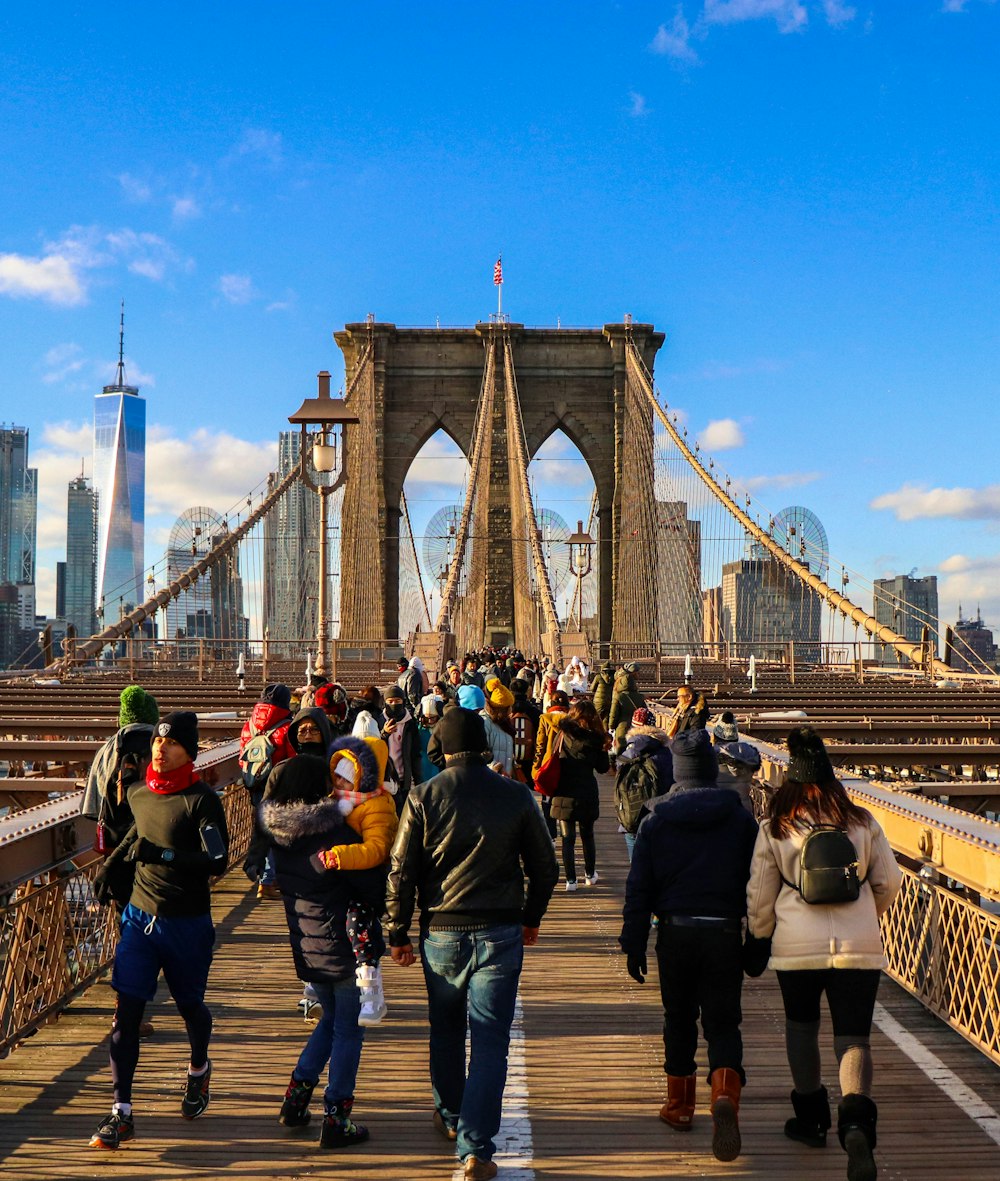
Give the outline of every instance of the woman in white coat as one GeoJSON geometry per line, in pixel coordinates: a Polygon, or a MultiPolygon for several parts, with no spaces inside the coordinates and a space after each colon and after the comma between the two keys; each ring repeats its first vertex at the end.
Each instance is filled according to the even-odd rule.
{"type": "Polygon", "coordinates": [[[886,965],[878,922],[901,887],[901,873],[884,833],[872,814],[852,803],[833,771],[821,737],[808,727],[795,730],[788,737],[790,760],[786,782],[775,793],[758,834],[748,889],[748,934],[758,939],[771,938],[770,967],[776,970],[786,1017],[786,1048],[794,1085],[791,1098],[795,1116],[784,1125],[788,1137],[814,1147],[824,1147],[831,1120],[826,1088],[822,1084],[819,1047],[820,1001],[825,992],[831,1015],[842,1099],[838,1109],[838,1136],[848,1155],[848,1181],[875,1181],[876,1107],[870,1096],[872,1077],[870,1034],[881,969],[886,965]],[[804,843],[815,826],[831,826],[847,833],[857,854],[857,875],[862,883],[856,901],[816,904],[804,900],[800,855],[804,843]]]}

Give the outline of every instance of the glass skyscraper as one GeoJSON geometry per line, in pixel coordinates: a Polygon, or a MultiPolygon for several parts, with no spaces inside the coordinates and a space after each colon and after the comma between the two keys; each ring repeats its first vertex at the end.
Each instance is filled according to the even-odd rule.
{"type": "Polygon", "coordinates": [[[29,433],[26,428],[11,426],[0,426],[0,584],[7,583],[22,585],[35,583],[35,566],[37,510],[37,470],[27,467],[29,433]]]}
{"type": "Polygon", "coordinates": [[[97,514],[97,497],[88,480],[82,475],[69,482],[67,502],[67,536],[65,572],[63,576],[61,601],[57,605],[57,615],[74,625],[79,638],[90,636],[96,629],[95,605],[97,514]]]}
{"type": "Polygon", "coordinates": [[[143,601],[145,449],[145,400],[138,395],[138,387],[126,385],[121,342],[116,380],[95,397],[94,426],[94,484],[98,499],[97,568],[97,604],[103,627],[117,622],[123,612],[127,612],[143,601]]]}

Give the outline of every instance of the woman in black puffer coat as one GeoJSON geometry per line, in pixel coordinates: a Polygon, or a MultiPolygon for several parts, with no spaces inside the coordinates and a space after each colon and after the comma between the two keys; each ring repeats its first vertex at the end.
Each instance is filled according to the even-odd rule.
{"type": "MultiPolygon", "coordinates": [[[[302,1051],[285,1094],[279,1121],[287,1126],[304,1126],[310,1119],[308,1107],[312,1092],[329,1061],[329,1077],[324,1096],[325,1111],[320,1143],[323,1148],[339,1148],[368,1139],[368,1130],[352,1121],[351,1112],[365,1029],[357,1024],[361,1000],[355,977],[356,962],[347,929],[349,905],[353,900],[371,906],[377,915],[383,910],[385,877],[381,871],[328,871],[318,857],[321,850],[362,840],[345,822],[332,791],[327,759],[301,754],[281,765],[270,778],[260,812],[260,824],[273,849],[277,883],[282,893],[296,973],[300,979],[311,983],[324,1012],[302,1051]]],[[[380,928],[371,931],[377,957],[385,953],[380,928]]]]}
{"type": "Polygon", "coordinates": [[[611,739],[591,701],[575,701],[557,724],[563,743],[560,758],[560,777],[557,791],[551,800],[551,817],[557,820],[567,892],[577,890],[575,855],[576,830],[579,828],[584,857],[586,883],[593,886],[598,880],[594,826],[599,816],[599,791],[595,773],[606,773],[609,769],[609,750],[611,739]]]}

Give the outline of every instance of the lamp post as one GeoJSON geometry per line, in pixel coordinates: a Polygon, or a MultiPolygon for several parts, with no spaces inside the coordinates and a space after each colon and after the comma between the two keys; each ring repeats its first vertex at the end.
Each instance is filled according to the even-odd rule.
{"type": "Polygon", "coordinates": [[[316,672],[325,676],[327,665],[327,546],[328,499],[346,480],[346,429],[348,424],[360,422],[358,415],[349,410],[344,400],[330,398],[330,372],[322,370],[318,375],[318,393],[316,397],[304,400],[298,411],[289,417],[289,423],[301,426],[300,467],[302,481],[320,496],[319,569],[316,672]],[[309,475],[307,455],[311,451],[312,466],[318,474],[329,475],[337,470],[339,453],[339,471],[333,483],[315,483],[309,475]],[[308,431],[309,425],[318,428],[310,435],[308,431]]]}
{"type": "Polygon", "coordinates": [[[565,543],[570,547],[570,568],[577,580],[577,619],[580,632],[584,631],[582,618],[583,580],[592,570],[592,549],[596,542],[583,528],[582,520],[578,520],[577,531],[568,538],[565,543]]]}

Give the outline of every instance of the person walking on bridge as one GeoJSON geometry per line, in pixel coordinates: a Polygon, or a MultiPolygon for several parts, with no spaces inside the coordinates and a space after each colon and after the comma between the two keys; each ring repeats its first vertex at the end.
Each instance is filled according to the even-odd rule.
{"type": "Polygon", "coordinates": [[[201,781],[194,765],[198,750],[198,722],[196,713],[181,711],[168,714],[157,724],[146,781],[130,788],[129,802],[136,824],[112,856],[135,862],[134,886],[124,911],[111,981],[118,998],[109,1050],[115,1095],[112,1110],[91,1138],[91,1147],[113,1150],[136,1136],[131,1094],[139,1054],[139,1029],[146,1004],[154,998],[161,969],[186,1028],[191,1051],[181,1111],[185,1119],[198,1118],[209,1106],[211,1069],[208,1051],[213,1021],[204,1001],[215,936],[212,920],[209,878],[222,874],[227,866],[228,836],[224,811],[218,795],[201,781]]]}
{"type": "MultiPolygon", "coordinates": [[[[790,758],[785,783],[774,793],[757,838],[748,893],[748,933],[755,939],[771,939],[770,967],[776,971],[784,1007],[786,1048],[794,1086],[791,1096],[794,1117],[785,1123],[785,1136],[813,1147],[824,1147],[831,1118],[827,1092],[822,1082],[819,1042],[821,997],[825,993],[831,1016],[842,1098],[838,1108],[838,1139],[848,1155],[848,1181],[874,1181],[877,1109],[871,1097],[873,1071],[870,1038],[875,1002],[885,960],[878,921],[900,890],[902,875],[883,830],[871,813],[853,803],[836,776],[821,737],[808,726],[793,731],[787,739],[790,758]],[[829,839],[831,832],[849,838],[851,859],[856,861],[852,900],[822,902],[812,893],[803,871],[803,845],[829,839]]],[[[843,865],[837,877],[845,881],[843,865]]]]}
{"type": "Polygon", "coordinates": [[[697,1024],[699,1013],[708,1048],[714,1157],[724,1162],[736,1159],[742,1147],[737,1114],[744,1081],[741,1032],[742,920],[746,907],[746,890],[757,827],[735,792],[717,786],[717,758],[706,730],[693,730],[678,736],[672,744],[674,787],[639,826],[627,882],[620,945],[626,954],[628,973],[641,985],[647,973],[646,949],[652,915],[659,916],[656,950],[662,1004],[667,1098],[659,1117],[675,1130],[690,1131],[695,1109],[697,1024]]]}
{"type": "Polygon", "coordinates": [[[409,933],[418,897],[420,901],[420,951],[428,997],[431,1083],[435,1102],[434,1125],[442,1136],[455,1143],[467,1181],[487,1181],[497,1175],[494,1138],[499,1130],[508,1050],[524,947],[534,945],[558,875],[553,845],[527,787],[488,769],[489,750],[482,718],[470,710],[454,708],[446,712],[436,728],[447,763],[446,771],[410,791],[392,853],[387,898],[391,956],[404,967],[416,960],[409,933]],[[471,1055],[466,1069],[466,1028],[471,1040],[471,1055]]]}

